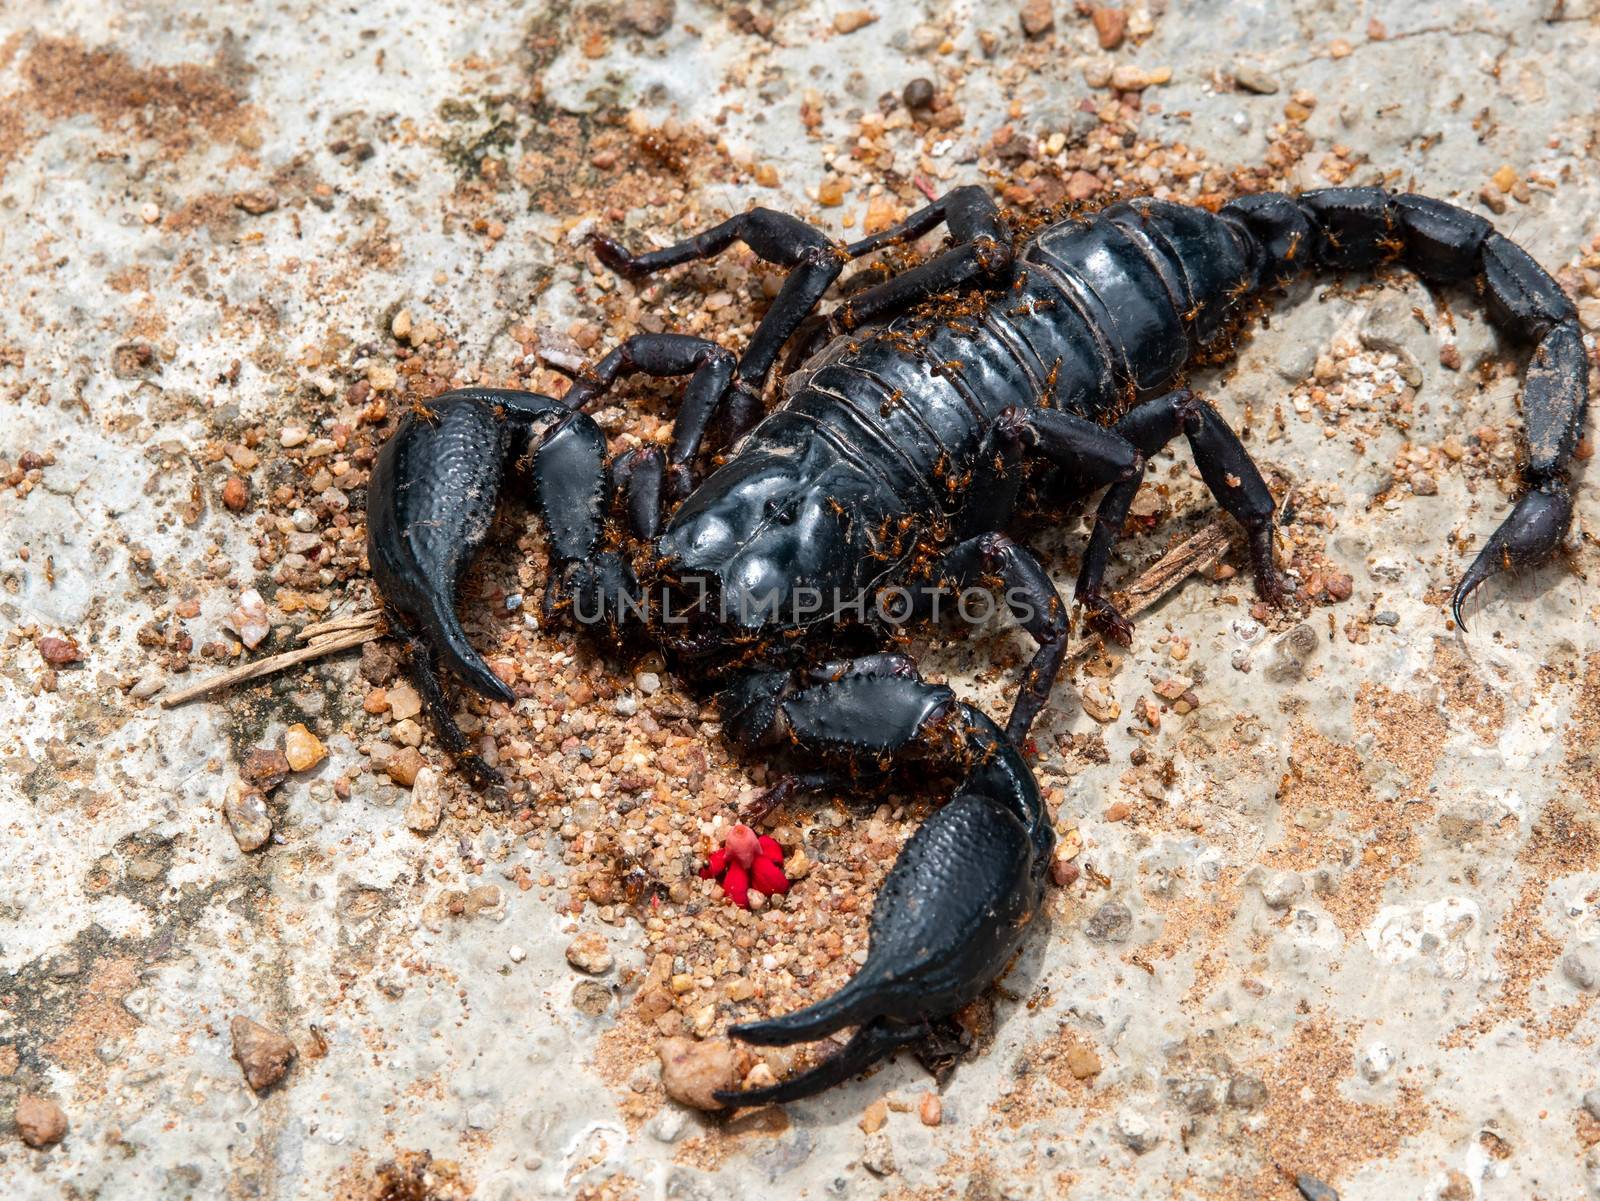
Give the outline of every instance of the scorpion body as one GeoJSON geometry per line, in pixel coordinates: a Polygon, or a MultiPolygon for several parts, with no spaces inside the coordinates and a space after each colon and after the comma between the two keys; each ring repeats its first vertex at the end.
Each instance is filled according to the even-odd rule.
{"type": "Polygon", "coordinates": [[[673,334],[636,334],[580,375],[564,399],[475,389],[436,399],[428,416],[408,415],[380,455],[368,497],[372,572],[445,744],[481,783],[494,779],[454,726],[437,673],[437,656],[484,695],[510,702],[514,694],[469,646],[454,612],[455,584],[486,532],[507,471],[527,483],[547,524],[553,565],[545,606],[616,630],[637,623],[685,664],[715,673],[725,734],[741,747],[774,755],[788,768],[764,805],[807,791],[876,787],[912,766],[919,784],[951,795],[908,842],[875,904],[868,961],[839,993],[805,1010],[733,1029],[748,1042],[793,1043],[856,1027],[842,1052],[772,1087],[724,1094],[729,1104],[792,1100],[844,1079],[899,1046],[923,1038],[1004,971],[1041,903],[1055,836],[1020,747],[1059,670],[1068,636],[1067,608],[1033,553],[1008,535],[1028,472],[1040,467],[1063,491],[1085,495],[1105,485],[1075,591],[1089,624],[1125,644],[1132,631],[1105,591],[1105,571],[1150,455],[1183,434],[1211,493],[1247,529],[1256,591],[1270,602],[1285,599],[1272,554],[1273,496],[1239,439],[1212,407],[1178,385],[1186,366],[1229,330],[1255,298],[1310,269],[1367,270],[1391,262],[1438,284],[1475,282],[1499,330],[1534,349],[1522,402],[1528,446],[1522,495],[1455,588],[1453,609],[1496,571],[1544,562],[1562,542],[1573,512],[1567,472],[1584,428],[1588,363],[1572,306],[1551,277],[1480,217],[1439,201],[1364,187],[1243,197],[1215,213],[1146,198],[1015,234],[985,192],[960,187],[893,228],[841,247],[792,216],[757,208],[676,245],[635,256],[608,238],[596,239],[601,261],[630,278],[713,254],[738,240],[791,274],[741,357],[705,339],[673,334]],[[929,616],[923,597],[951,587],[1004,587],[1006,602],[1036,643],[1005,730],[943,686],[923,681],[908,657],[880,652],[816,663],[848,626],[875,628],[860,604],[842,618],[837,603],[915,584],[910,615],[929,616]],[[604,439],[582,409],[628,372],[691,376],[666,454],[650,447],[606,463],[604,439]],[[848,261],[945,223],[951,246],[816,318],[810,314],[848,261]],[[716,470],[694,482],[704,437],[719,413],[732,447],[716,470]],[[764,414],[758,399],[783,347],[798,341],[780,404],[764,414]],[[646,549],[634,556],[607,541],[613,499],[646,549]],[[799,604],[802,593],[832,593],[836,607],[812,611],[799,604]]]}

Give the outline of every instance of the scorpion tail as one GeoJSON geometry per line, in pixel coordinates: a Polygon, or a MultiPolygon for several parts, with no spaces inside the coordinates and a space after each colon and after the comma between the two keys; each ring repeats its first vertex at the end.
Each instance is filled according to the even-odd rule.
{"type": "MultiPolygon", "coordinates": [[[[1054,837],[1033,777],[1006,737],[986,716],[966,705],[956,707],[963,736],[962,758],[970,768],[955,797],[932,815],[907,842],[874,902],[867,962],[837,994],[796,1013],[733,1028],[733,1036],[760,1045],[782,1045],[814,1040],[853,1024],[859,1027],[843,1051],[805,1074],[768,1089],[728,1093],[720,1099],[732,1105],[798,1099],[854,1074],[899,1046],[925,1036],[930,1023],[952,1015],[978,997],[1007,968],[1040,904],[1054,837]]],[[[813,697],[835,714],[843,698],[867,688],[874,696],[852,698],[885,709],[883,692],[942,691],[919,680],[885,676],[850,680],[786,698],[785,721],[803,731],[813,697]]]]}
{"type": "Polygon", "coordinates": [[[1588,400],[1588,363],[1576,310],[1559,285],[1526,251],[1496,231],[1486,218],[1444,202],[1414,194],[1392,194],[1378,188],[1328,188],[1291,196],[1274,192],[1244,197],[1223,207],[1220,215],[1242,234],[1253,253],[1257,285],[1270,286],[1311,267],[1366,271],[1390,260],[1437,284],[1475,281],[1491,320],[1508,339],[1534,347],[1521,400],[1528,454],[1523,469],[1524,490],[1510,513],[1492,534],[1455,589],[1451,603],[1456,623],[1465,630],[1461,605],[1478,586],[1501,571],[1537,566],[1551,558],[1566,536],[1573,510],[1568,473],[1583,432],[1588,400]]]}

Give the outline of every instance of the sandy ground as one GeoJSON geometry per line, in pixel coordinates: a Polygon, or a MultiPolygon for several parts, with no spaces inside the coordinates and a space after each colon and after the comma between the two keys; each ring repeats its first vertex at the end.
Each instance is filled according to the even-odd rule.
{"type": "MultiPolygon", "coordinates": [[[[542,578],[539,535],[515,516],[473,586],[474,631],[524,696],[515,708],[472,706],[472,727],[517,783],[491,810],[451,777],[379,644],[171,711],[161,698],[232,663],[290,648],[305,623],[367,608],[362,505],[372,450],[408,405],[461,382],[560,388],[539,353],[601,350],[637,327],[703,329],[738,344],[776,279],[742,253],[643,291],[607,279],[583,243],[591,228],[621,228],[636,245],[689,232],[754,201],[797,209],[844,238],[955,182],[989,182],[1019,209],[1140,190],[1211,204],[1242,188],[1386,182],[1482,209],[1563,279],[1590,330],[1600,324],[1600,13],[1585,1],[1141,4],[1091,19],[1088,5],[632,4],[104,4],[13,0],[0,15],[0,707],[0,1192],[16,1198],[1265,1197],[1393,1198],[1600,1197],[1596,990],[1600,985],[1600,660],[1596,490],[1582,482],[1569,562],[1484,590],[1464,637],[1447,622],[1445,592],[1502,513],[1515,476],[1518,356],[1487,333],[1470,293],[1440,299],[1405,277],[1298,288],[1207,390],[1295,495],[1284,546],[1303,598],[1289,613],[1254,613],[1244,578],[1196,579],[1141,620],[1135,648],[1064,678],[1036,730],[1037,769],[1077,858],[994,1006],[993,1037],[940,1084],[911,1058],[788,1110],[712,1119],[664,1098],[654,1047],[828,992],[860,956],[868,896],[925,798],[845,798],[780,816],[779,838],[815,865],[782,905],[744,916],[692,873],[765,769],[729,756],[695,694],[644,652],[611,655],[532,618],[542,578]],[[237,1018],[262,1024],[255,1054],[259,1094],[235,1060],[237,1018]],[[264,599],[252,651],[226,625],[249,589],[264,599]],[[578,934],[606,940],[594,975],[567,962],[578,934]],[[278,772],[255,751],[303,748],[313,738],[305,768],[278,772]],[[274,1038],[293,1044],[288,1072],[271,1085],[274,1038]]],[[[1130,575],[1209,516],[1183,451],[1162,458],[1116,573],[1130,575]]],[[[1006,630],[927,652],[927,667],[999,714],[1024,642],[1006,630]]],[[[617,449],[660,436],[671,389],[636,384],[600,416],[617,449]]],[[[1066,584],[1085,525],[1077,513],[1040,541],[1066,584]]]]}

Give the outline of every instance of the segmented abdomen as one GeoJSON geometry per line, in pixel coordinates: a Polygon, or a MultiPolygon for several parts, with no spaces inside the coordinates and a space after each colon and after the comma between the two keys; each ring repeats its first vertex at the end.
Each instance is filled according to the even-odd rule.
{"type": "Polygon", "coordinates": [[[1204,210],[1143,198],[1111,206],[1089,220],[1060,222],[1041,229],[1028,243],[1017,266],[1019,301],[1035,310],[1020,333],[1038,359],[1059,361],[1052,403],[1091,419],[1106,421],[1133,400],[1170,390],[1185,363],[1221,329],[1253,280],[1251,248],[1235,229],[1204,210]]]}
{"type": "Polygon", "coordinates": [[[848,455],[869,466],[911,512],[931,506],[953,509],[967,500],[949,482],[982,477],[994,420],[1008,408],[1048,404],[1107,422],[1133,400],[1169,389],[1184,363],[1221,327],[1250,278],[1251,248],[1237,230],[1205,211],[1149,199],[1112,206],[1086,221],[1064,221],[1047,226],[1026,242],[1009,286],[926,313],[906,315],[879,330],[837,340],[807,365],[782,410],[762,424],[770,436],[800,423],[821,429],[848,455]]]}

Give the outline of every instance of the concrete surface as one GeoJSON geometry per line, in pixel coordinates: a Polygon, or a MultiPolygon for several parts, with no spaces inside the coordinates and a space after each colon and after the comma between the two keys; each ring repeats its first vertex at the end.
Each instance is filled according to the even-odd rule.
{"type": "MultiPolygon", "coordinates": [[[[877,22],[839,34],[834,4],[752,4],[770,38],[727,5],[679,2],[666,32],[648,37],[594,5],[98,3],[15,0],[0,15],[0,458],[54,457],[0,489],[0,712],[0,1191],[17,1198],[1106,1196],[1287,1197],[1305,1172],[1352,1198],[1600,1197],[1594,991],[1600,979],[1595,765],[1600,698],[1593,482],[1582,485],[1572,565],[1485,590],[1464,639],[1446,627],[1441,594],[1503,512],[1516,383],[1466,297],[1454,300],[1461,369],[1442,367],[1437,302],[1411,280],[1367,290],[1301,289],[1211,392],[1225,413],[1253,411],[1258,451],[1301,489],[1300,539],[1354,595],[1262,629],[1239,582],[1195,581],[1141,621],[1137,648],[1091,685],[1124,716],[1100,725],[1064,680],[1038,733],[1040,771],[1094,871],[1063,891],[1008,984],[993,1045],[944,1084],[941,1126],[924,1127],[914,1109],[930,1080],[910,1058],[776,1117],[722,1127],[662,1102],[647,1047],[628,1072],[606,1071],[602,1035],[626,1012],[645,954],[639,924],[560,912],[563,840],[519,837],[453,792],[436,832],[407,829],[404,794],[364,766],[363,683],[349,654],[245,695],[163,712],[177,636],[234,646],[221,624],[242,589],[276,582],[256,556],[275,501],[317,470],[284,454],[283,428],[354,420],[353,384],[382,380],[400,307],[453,339],[457,378],[531,378],[530,345],[558,346],[605,317],[574,223],[595,171],[553,140],[672,118],[731,162],[775,167],[777,189],[722,175],[678,181],[707,212],[750,202],[808,206],[879,97],[925,75],[963,110],[946,138],[899,132],[897,182],[979,179],[1004,124],[1069,167],[1110,92],[1086,84],[1102,61],[1173,70],[1130,120],[1147,142],[1183,145],[1224,172],[1263,164],[1297,92],[1312,98],[1290,183],[1386,178],[1471,205],[1503,165],[1527,189],[1496,220],[1594,307],[1600,15],[1579,1],[1134,5],[1128,42],[1102,52],[1090,22],[1059,1],[1051,35],[1025,43],[1014,6],[867,3],[877,22]],[[330,757],[273,794],[274,843],[245,855],[219,811],[244,753],[298,720],[321,735],[330,757]],[[301,1052],[287,1079],[256,1097],[231,1058],[229,1019],[241,1013],[288,1033],[301,1052]],[[619,958],[600,1017],[574,1009],[568,941],[603,928],[619,958]],[[8,1132],[23,1093],[58,1101],[71,1129],[54,1149],[32,1150],[8,1132]],[[1203,700],[1189,715],[1141,699],[1181,672],[1203,700]],[[39,640],[70,635],[84,656],[50,675],[39,640]],[[253,491],[239,517],[218,499],[231,462],[253,491]],[[493,882],[500,890],[441,920],[441,897],[493,882]],[[1409,413],[1386,407],[1385,384],[1421,372],[1409,413]],[[1271,75],[1276,94],[1231,87],[1246,69],[1271,75]],[[877,1134],[857,1122],[883,1096],[895,1101],[877,1134]],[[252,467],[222,449],[260,430],[252,467]],[[816,137],[805,135],[807,93],[823,97],[816,137]]],[[[1206,511],[1182,454],[1162,461],[1174,518],[1122,556],[1131,572],[1206,511]]],[[[1006,681],[976,667],[1016,645],[1003,635],[934,658],[998,712],[1006,681]]],[[[301,587],[362,603],[358,570],[301,587]]],[[[275,608],[273,650],[306,617],[275,608]]],[[[860,216],[867,180],[823,221],[860,216]]],[[[1083,523],[1074,518],[1055,563],[1062,581],[1083,523]]],[[[1154,169],[1132,184],[1199,191],[1154,169]]]]}

